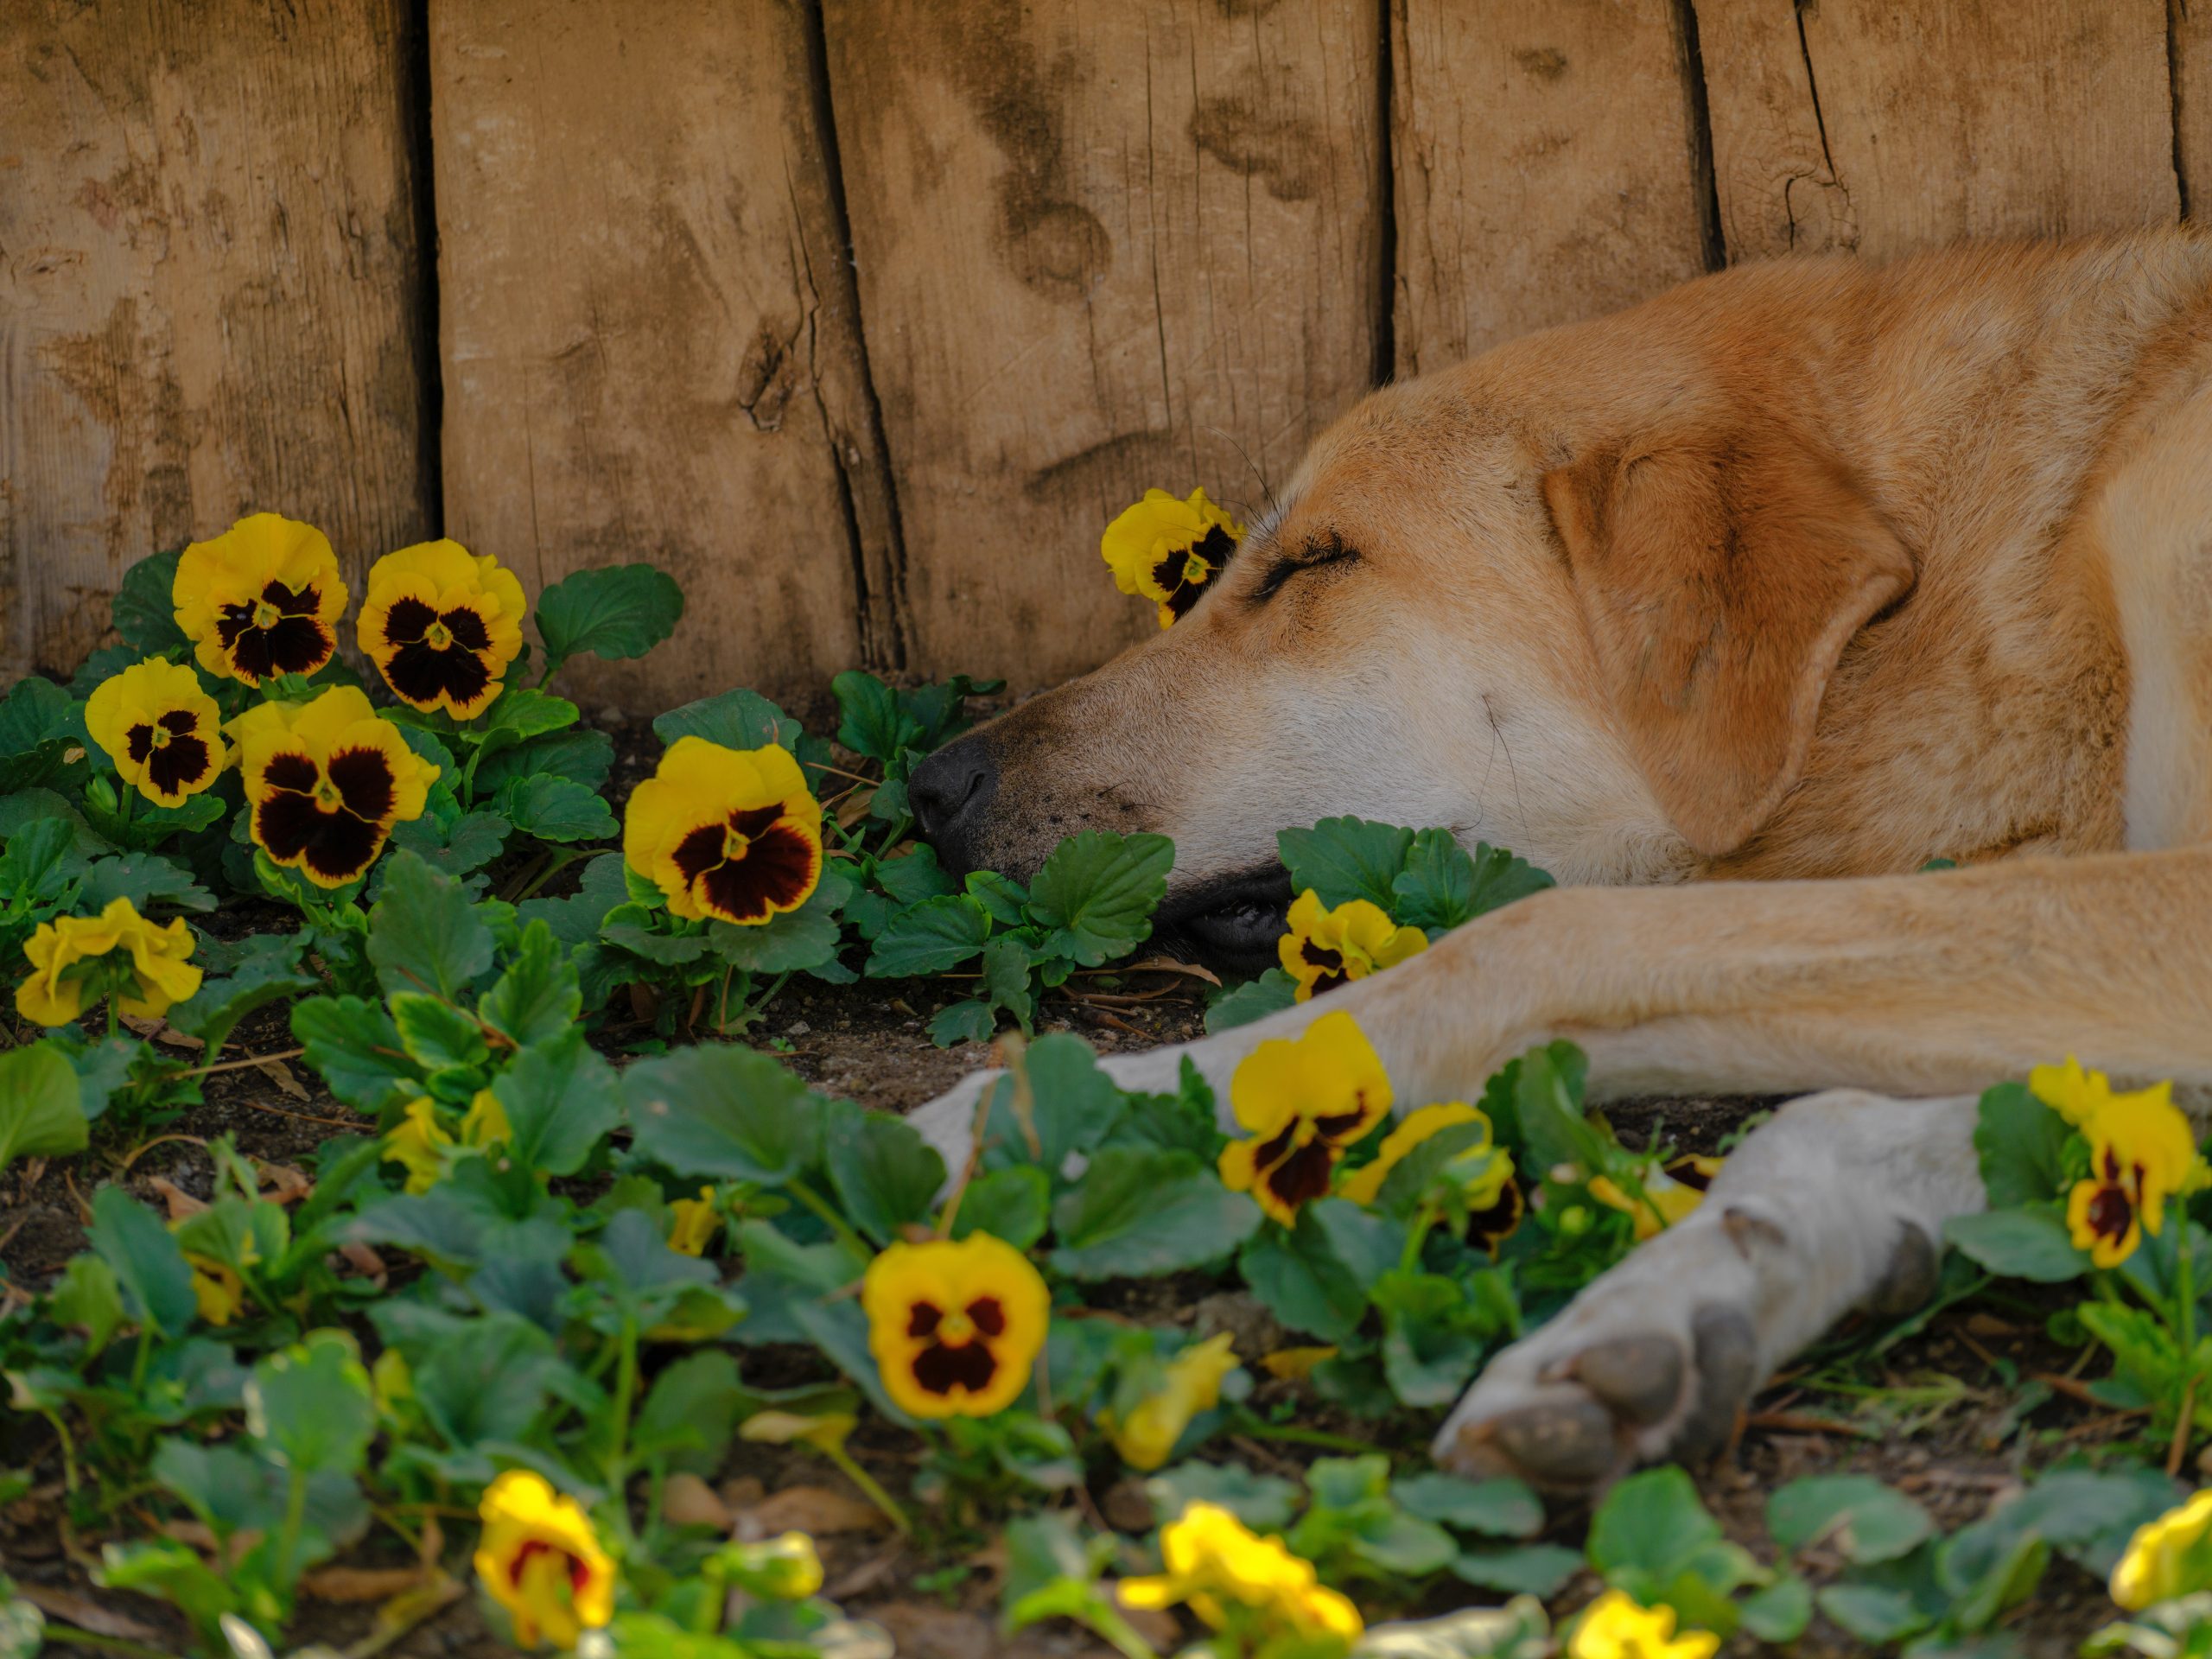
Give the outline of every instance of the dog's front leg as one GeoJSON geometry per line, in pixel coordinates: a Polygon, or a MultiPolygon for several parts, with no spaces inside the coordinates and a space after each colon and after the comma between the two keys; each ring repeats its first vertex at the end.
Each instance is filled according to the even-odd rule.
{"type": "Polygon", "coordinates": [[[1704,1456],[1726,1443],[1749,1395],[1784,1360],[1855,1307],[1892,1317],[1922,1303],[1934,1289],[1945,1222],[1985,1205],[1972,1139],[1977,1097],[1904,1100],[1840,1090],[1795,1101],[1745,1140],[1695,1212],[1593,1282],[1556,1319],[1495,1358],[1437,1435],[1434,1455],[1446,1466],[1469,1475],[1515,1474],[1554,1491],[1599,1487],[1643,1460],[1704,1456]]]}

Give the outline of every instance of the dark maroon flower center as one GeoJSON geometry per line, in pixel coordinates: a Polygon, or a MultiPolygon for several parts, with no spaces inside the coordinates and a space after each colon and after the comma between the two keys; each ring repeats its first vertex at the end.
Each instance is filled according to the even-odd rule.
{"type": "Polygon", "coordinates": [[[1193,607],[1211,579],[1236,550],[1236,543],[1223,526],[1210,525],[1205,535],[1192,547],[1173,550],[1154,565],[1152,580],[1167,594],[1166,603],[1173,616],[1179,619],[1193,607]],[[1204,573],[1193,580],[1189,574],[1192,553],[1204,562],[1204,573]]]}
{"type": "Polygon", "coordinates": [[[266,584],[258,601],[219,607],[215,626],[216,635],[240,677],[254,683],[284,673],[309,673],[327,661],[334,648],[334,638],[316,615],[321,598],[313,582],[296,590],[273,580],[266,584]]]}
{"type": "Polygon", "coordinates": [[[2093,1195],[2088,1209],[2088,1219],[2092,1233],[2118,1242],[2125,1239],[2135,1220],[2135,1207],[2126,1190],[2118,1185],[2101,1185],[2093,1195]]]}
{"type": "Polygon", "coordinates": [[[1313,988],[1316,995],[1347,982],[1344,955],[1339,952],[1319,945],[1308,938],[1300,943],[1300,955],[1308,965],[1320,970],[1313,988]]]}
{"type": "Polygon", "coordinates": [[[126,733],[126,752],[131,760],[145,768],[145,775],[161,791],[172,794],[206,778],[213,759],[211,745],[197,733],[197,720],[190,711],[179,709],[166,712],[156,721],[130,727],[126,733]]]}
{"type": "Polygon", "coordinates": [[[312,871],[335,881],[349,880],[365,871],[380,849],[397,798],[396,782],[388,757],[373,748],[340,751],[320,770],[310,755],[284,751],[271,757],[262,771],[264,781],[272,792],[255,809],[255,837],[279,863],[302,862],[312,871]]]}
{"type": "Polygon", "coordinates": [[[807,837],[784,817],[780,804],[733,812],[727,818],[700,826],[681,839],[671,857],[703,909],[733,922],[756,922],[796,905],[810,887],[818,869],[819,853],[807,837]]]}
{"type": "Polygon", "coordinates": [[[1490,1206],[1470,1213],[1466,1237],[1468,1243],[1495,1256],[1500,1243],[1516,1229],[1523,1215],[1523,1201],[1516,1181],[1508,1179],[1497,1198],[1490,1206]]]}
{"type": "Polygon", "coordinates": [[[510,1585],[519,1588],[528,1563],[540,1554],[557,1556],[565,1563],[566,1575],[573,1593],[581,1593],[589,1580],[588,1567],[579,1558],[543,1540],[531,1538],[524,1542],[509,1565],[510,1585]]]}
{"type": "Polygon", "coordinates": [[[491,643],[487,623],[477,611],[463,606],[441,613],[423,601],[410,597],[397,600],[388,608],[384,638],[390,655],[384,671],[395,690],[413,702],[429,705],[443,695],[455,704],[470,705],[480,698],[492,682],[493,672],[486,657],[491,643]]]}
{"type": "Polygon", "coordinates": [[[1358,1131],[1365,1118],[1363,1093],[1356,1094],[1357,1109],[1351,1112],[1292,1121],[1254,1152],[1254,1166],[1268,1191],[1292,1208],[1326,1193],[1341,1142],[1358,1131]],[[1300,1128],[1310,1123],[1312,1136],[1300,1141],[1300,1128]]]}
{"type": "Polygon", "coordinates": [[[944,1397],[957,1389],[976,1394],[987,1387],[998,1370],[998,1362],[988,1344],[1005,1334],[1007,1323],[1002,1305],[996,1297],[984,1296],[971,1300],[963,1311],[975,1336],[961,1341],[935,1340],[946,1321],[944,1311],[931,1303],[918,1300],[910,1311],[907,1336],[926,1342],[912,1361],[912,1370],[918,1384],[931,1394],[944,1397]]]}

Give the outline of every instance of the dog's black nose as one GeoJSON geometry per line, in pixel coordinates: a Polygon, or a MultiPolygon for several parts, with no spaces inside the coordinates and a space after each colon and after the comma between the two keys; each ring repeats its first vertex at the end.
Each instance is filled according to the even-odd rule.
{"type": "Polygon", "coordinates": [[[980,734],[971,734],[931,754],[912,772],[907,781],[909,804],[922,836],[934,847],[944,868],[958,874],[975,866],[971,855],[976,830],[997,788],[998,774],[988,745],[980,734]]]}

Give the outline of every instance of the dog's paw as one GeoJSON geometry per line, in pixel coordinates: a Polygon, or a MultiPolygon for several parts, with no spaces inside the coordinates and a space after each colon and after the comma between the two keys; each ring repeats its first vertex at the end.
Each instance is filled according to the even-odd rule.
{"type": "Polygon", "coordinates": [[[1472,1478],[1510,1474],[1549,1491],[1577,1494],[1600,1489],[1643,1461],[1702,1459],[1728,1443],[1742,1410],[1768,1370],[1760,1325],[1759,1276],[1748,1255],[1772,1244],[1758,1235],[1768,1224],[1738,1212],[1700,1217],[1651,1242],[1592,1284],[1554,1322],[1497,1356],[1445,1424],[1433,1448],[1442,1466],[1472,1478]]]}
{"type": "Polygon", "coordinates": [[[949,1176],[956,1178],[969,1157],[978,1108],[989,1089],[1003,1074],[1002,1070],[992,1069],[969,1073],[951,1089],[916,1109],[907,1116],[907,1121],[944,1160],[949,1176]]]}

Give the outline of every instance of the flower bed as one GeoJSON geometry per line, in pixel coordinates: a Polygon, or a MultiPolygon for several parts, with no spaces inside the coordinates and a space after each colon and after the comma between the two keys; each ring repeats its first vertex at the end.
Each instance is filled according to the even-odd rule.
{"type": "MultiPolygon", "coordinates": [[[[2018,1498],[1948,1530],[1916,1497],[1859,1472],[1775,1482],[1751,1526],[1676,1468],[1631,1476],[1583,1522],[1510,1480],[1465,1481],[1424,1466],[1427,1434],[1490,1356],[1699,1203],[1725,1144],[1686,1154],[1655,1121],[1629,1137],[1582,1104],[1582,1057],[1567,1043],[1530,1051],[1465,1101],[1404,1100],[1350,1014],[1255,1050],[1219,1100],[1193,1071],[1167,1095],[1121,1090],[1056,1014],[1114,1019],[1211,975],[1145,950],[1174,849],[1160,836],[1083,833],[1022,884],[984,872],[955,881],[912,837],[904,786],[916,760],[963,728],[976,681],[911,689],[841,675],[835,741],[742,690],[662,715],[649,771],[613,810],[613,743],[550,687],[576,656],[637,657],[668,636],[682,610],[675,584],[644,566],[579,574],[527,602],[512,575],[447,541],[394,553],[372,569],[353,630],[373,683],[338,652],[350,600],[326,541],[268,514],[130,573],[115,605],[120,638],[67,687],[27,680],[0,702],[0,933],[17,1020],[0,1058],[0,1167],[61,1173],[83,1203],[84,1248],[8,1283],[0,1349],[14,1407],[0,1495],[52,1510],[97,1588],[169,1603],[201,1651],[257,1653],[284,1642],[333,1563],[397,1555],[385,1617],[399,1630],[463,1597],[514,1643],[649,1656],[883,1652],[882,1632],[832,1605],[812,1539],[738,1535],[703,1481],[752,1447],[864,1500],[916,1581],[988,1551],[1007,1627],[1071,1619],[1126,1655],[1201,1639],[1222,1657],[1386,1652],[1393,1617],[1430,1612],[1424,1652],[1704,1659],[1724,1640],[1912,1642],[1915,1652],[1986,1651],[2034,1627],[2054,1560],[2099,1573],[2144,1622],[2109,1636],[2151,1652],[2204,1618],[2206,1519],[2171,1481],[2212,1413],[2202,1394],[2202,1159],[2164,1092],[2120,1093],[2069,1063],[1990,1090],[1979,1141],[1993,1209],[1955,1227],[1936,1309],[1852,1335],[1792,1384],[1895,1405],[1879,1357],[1965,1306],[2081,1357],[2040,1381],[1993,1356],[2018,1498]],[[978,1156],[954,1171],[903,1122],[813,1090],[769,1044],[796,986],[849,997],[930,976],[951,988],[926,1024],[938,1044],[997,1042],[1010,1074],[982,1103],[978,1156]],[[131,1191],[131,1163],[206,1114],[232,1068],[296,1061],[320,1084],[302,1117],[335,1131],[290,1164],[249,1157],[232,1133],[188,1136],[208,1174],[157,1210],[131,1191]]],[[[1405,962],[1440,933],[1549,884],[1511,854],[1424,829],[1332,818],[1279,837],[1296,900],[1276,969],[1210,998],[1217,1030],[1405,962]]],[[[1108,533],[1116,579],[1174,624],[1242,532],[1206,500],[1154,494],[1108,533]]],[[[0,1587],[0,1652],[31,1649],[44,1614],[0,1587]]],[[[1850,1422],[1777,1407],[1774,1419],[1850,1438],[1850,1422]]]]}

